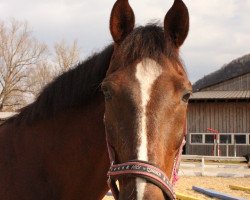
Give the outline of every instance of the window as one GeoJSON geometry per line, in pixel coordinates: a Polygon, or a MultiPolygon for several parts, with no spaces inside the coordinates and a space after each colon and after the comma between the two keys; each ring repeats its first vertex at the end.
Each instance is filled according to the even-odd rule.
{"type": "Polygon", "coordinates": [[[224,135],[220,135],[220,143],[223,144],[232,144],[232,139],[231,134],[226,134],[224,135]]]}
{"type": "MultiPolygon", "coordinates": [[[[239,145],[243,145],[250,144],[250,134],[248,133],[221,133],[217,135],[219,144],[226,145],[226,144],[231,145],[235,144],[239,145]]],[[[214,143],[214,136],[216,135],[209,133],[190,133],[190,144],[197,144],[213,145],[214,143]]]]}
{"type": "Polygon", "coordinates": [[[234,137],[236,145],[237,144],[246,144],[246,135],[236,135],[234,137]]]}
{"type": "Polygon", "coordinates": [[[197,144],[202,143],[202,134],[191,134],[191,143],[193,144],[197,144]]]}
{"type": "Polygon", "coordinates": [[[216,137],[212,134],[206,134],[205,137],[205,143],[208,144],[214,144],[214,137],[216,137]]]}

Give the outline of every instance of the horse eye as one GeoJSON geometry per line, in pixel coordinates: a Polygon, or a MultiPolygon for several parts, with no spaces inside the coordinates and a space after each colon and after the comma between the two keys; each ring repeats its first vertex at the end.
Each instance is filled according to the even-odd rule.
{"type": "Polygon", "coordinates": [[[186,103],[188,103],[189,99],[191,95],[191,93],[189,92],[187,93],[185,93],[182,98],[182,102],[183,101],[186,103]]]}
{"type": "Polygon", "coordinates": [[[101,89],[104,95],[106,101],[107,100],[111,100],[112,96],[111,97],[111,92],[109,90],[107,86],[102,86],[101,89]]]}

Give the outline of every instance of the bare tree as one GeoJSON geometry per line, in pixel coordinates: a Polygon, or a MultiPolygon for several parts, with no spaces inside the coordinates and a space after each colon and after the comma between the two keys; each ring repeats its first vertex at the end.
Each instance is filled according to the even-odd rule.
{"type": "Polygon", "coordinates": [[[29,78],[27,81],[27,85],[31,94],[32,94],[31,101],[35,99],[34,98],[38,96],[44,87],[46,85],[52,81],[55,76],[56,72],[57,73],[54,69],[53,65],[50,62],[49,64],[49,60],[44,60],[44,61],[38,64],[35,69],[31,69],[29,74],[29,78]]]}
{"type": "Polygon", "coordinates": [[[62,40],[54,45],[55,53],[55,60],[56,64],[59,68],[60,73],[61,72],[64,72],[68,70],[69,68],[74,66],[75,65],[79,62],[79,58],[80,50],[78,46],[77,40],[76,40],[71,44],[73,45],[67,45],[65,41],[63,40],[62,40]]]}
{"type": "Polygon", "coordinates": [[[59,42],[55,43],[52,55],[45,60],[36,67],[36,70],[31,70],[30,75],[29,83],[29,87],[31,92],[34,96],[35,97],[40,93],[43,87],[54,79],[55,77],[68,70],[79,62],[79,57],[80,51],[76,40],[70,45],[66,44],[66,43],[63,39],[59,42]]]}
{"type": "Polygon", "coordinates": [[[37,66],[35,70],[30,70],[29,79],[28,81],[29,89],[33,97],[37,97],[44,87],[46,85],[54,79],[55,77],[68,70],[79,62],[80,48],[79,48],[76,40],[70,45],[66,44],[65,40],[61,40],[60,42],[55,43],[54,48],[54,52],[47,57],[43,62],[38,65],[37,66]]]}
{"type": "Polygon", "coordinates": [[[46,45],[40,43],[32,37],[31,33],[26,22],[22,22],[12,19],[7,22],[0,21],[0,110],[14,110],[23,106],[26,102],[26,98],[24,94],[29,92],[26,83],[28,77],[29,69],[41,62],[45,53],[47,48],[46,45]]]}

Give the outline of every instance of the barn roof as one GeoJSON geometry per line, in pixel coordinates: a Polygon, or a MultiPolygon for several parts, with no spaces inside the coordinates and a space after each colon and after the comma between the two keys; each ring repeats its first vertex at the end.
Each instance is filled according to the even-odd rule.
{"type": "Polygon", "coordinates": [[[216,71],[208,75],[207,75],[193,84],[193,91],[198,91],[205,88],[219,83],[245,74],[250,73],[250,54],[248,54],[244,56],[234,60],[228,64],[224,65],[223,67],[216,71]]]}
{"type": "Polygon", "coordinates": [[[250,99],[250,91],[201,91],[192,94],[190,99],[192,100],[196,100],[213,99],[232,99],[250,99]]]}

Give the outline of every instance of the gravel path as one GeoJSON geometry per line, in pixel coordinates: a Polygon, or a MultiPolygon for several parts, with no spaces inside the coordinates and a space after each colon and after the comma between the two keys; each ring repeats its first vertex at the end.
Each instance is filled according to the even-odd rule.
{"type": "Polygon", "coordinates": [[[176,187],[176,191],[179,192],[189,195],[193,196],[200,199],[211,199],[192,190],[192,186],[195,186],[202,187],[215,190],[220,192],[229,194],[233,196],[242,198],[250,200],[250,193],[243,192],[243,191],[232,190],[227,186],[232,185],[237,185],[246,187],[250,187],[250,178],[231,178],[211,177],[181,177],[179,181],[177,182],[176,187]]]}
{"type": "MultiPolygon", "coordinates": [[[[177,182],[176,187],[176,191],[188,195],[195,197],[202,200],[211,199],[213,199],[208,197],[207,197],[196,192],[192,190],[192,185],[197,186],[215,190],[232,195],[233,196],[242,198],[250,200],[250,193],[244,192],[243,191],[231,190],[228,186],[234,184],[232,185],[237,185],[246,187],[250,187],[250,178],[231,178],[211,177],[180,177],[180,180],[177,182]]],[[[111,197],[106,197],[102,200],[113,200],[113,198],[111,197]]]]}

